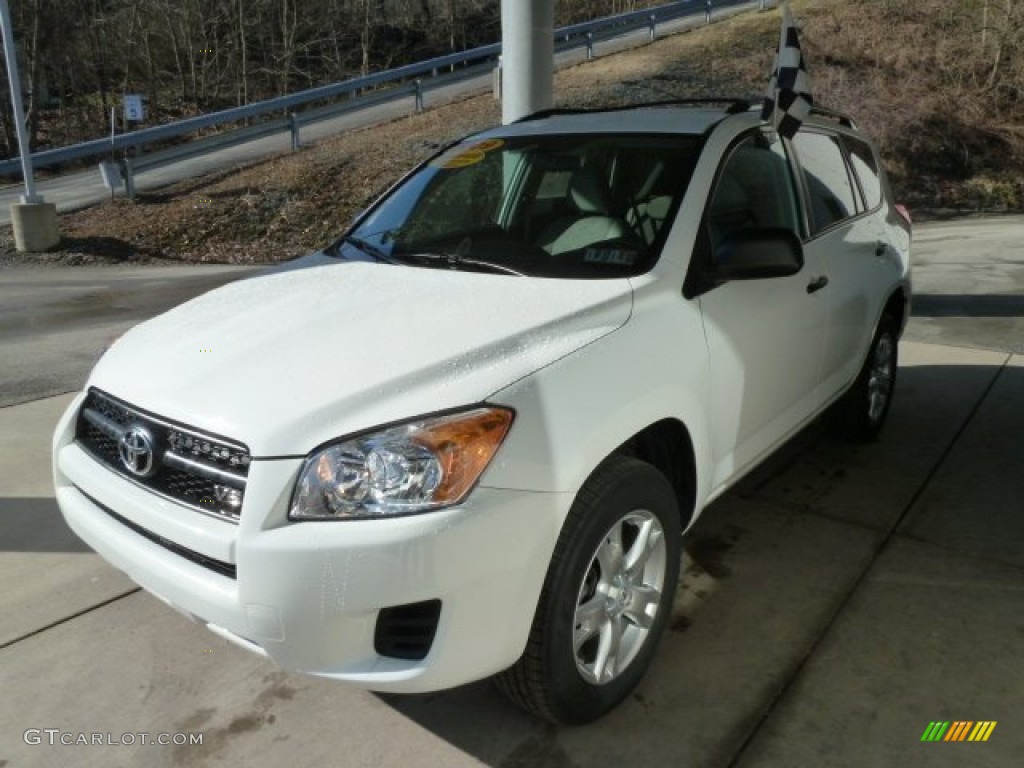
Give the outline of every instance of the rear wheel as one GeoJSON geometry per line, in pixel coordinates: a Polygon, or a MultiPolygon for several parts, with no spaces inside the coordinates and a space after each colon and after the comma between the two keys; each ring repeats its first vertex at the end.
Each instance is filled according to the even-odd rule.
{"type": "Polygon", "coordinates": [[[594,720],[615,706],[633,690],[648,667],[671,610],[681,555],[681,538],[678,505],[674,491],[664,475],[650,465],[632,458],[615,456],[606,461],[582,487],[567,518],[553,556],[524,655],[514,666],[496,677],[497,688],[517,704],[547,720],[575,725],[594,720]]]}
{"type": "Polygon", "coordinates": [[[836,404],[833,414],[833,423],[839,435],[860,442],[869,442],[876,439],[884,423],[891,405],[898,367],[898,321],[890,315],[884,315],[877,330],[867,357],[854,385],[836,404]]]}

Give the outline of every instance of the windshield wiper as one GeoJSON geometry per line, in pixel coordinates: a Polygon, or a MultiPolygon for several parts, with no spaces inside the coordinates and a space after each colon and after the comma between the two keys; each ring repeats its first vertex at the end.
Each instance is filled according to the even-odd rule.
{"type": "MultiPolygon", "coordinates": [[[[353,235],[346,235],[339,240],[339,245],[342,243],[348,244],[368,255],[372,257],[379,262],[391,264],[398,264],[402,262],[394,258],[381,248],[360,237],[353,235]]],[[[333,250],[337,253],[338,249],[336,246],[333,250]]]]}
{"type": "Polygon", "coordinates": [[[464,266],[488,269],[496,272],[525,277],[524,273],[506,265],[451,253],[416,252],[417,253],[406,253],[391,257],[397,261],[420,262],[447,266],[452,269],[458,269],[464,266]]]}

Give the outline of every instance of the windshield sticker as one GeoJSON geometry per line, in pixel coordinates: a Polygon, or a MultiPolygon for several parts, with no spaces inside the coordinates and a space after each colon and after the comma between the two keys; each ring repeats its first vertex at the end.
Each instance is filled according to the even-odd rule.
{"type": "Polygon", "coordinates": [[[467,167],[481,162],[485,157],[485,152],[476,147],[462,150],[456,154],[445,154],[433,160],[430,164],[433,167],[444,169],[455,169],[467,167]]]}
{"type": "Polygon", "coordinates": [[[584,252],[583,259],[585,263],[605,264],[621,266],[633,266],[636,261],[638,255],[636,251],[613,248],[587,248],[584,252]]]}
{"type": "Polygon", "coordinates": [[[474,145],[473,148],[484,152],[489,152],[502,147],[505,143],[505,140],[495,138],[486,140],[474,145]]]}

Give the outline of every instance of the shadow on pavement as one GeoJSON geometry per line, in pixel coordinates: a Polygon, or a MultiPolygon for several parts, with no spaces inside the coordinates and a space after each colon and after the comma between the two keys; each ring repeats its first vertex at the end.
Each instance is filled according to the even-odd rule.
{"type": "Polygon", "coordinates": [[[1024,295],[1008,294],[915,294],[912,307],[912,315],[922,317],[1024,317],[1024,295]]]}
{"type": "MultiPolygon", "coordinates": [[[[686,538],[689,557],[701,561],[700,541],[727,539],[728,545],[716,550],[718,586],[698,614],[672,625],[644,682],[619,708],[592,725],[563,729],[532,718],[505,701],[486,681],[439,693],[411,696],[378,695],[393,709],[492,768],[578,768],[629,762],[635,765],[729,765],[775,699],[801,669],[806,654],[830,628],[837,613],[876,560],[886,535],[901,522],[909,535],[965,560],[1014,562],[999,550],[1009,540],[1024,554],[1024,524],[1011,501],[1024,495],[1024,475],[1012,468],[1024,462],[1024,442],[1014,437],[1024,431],[1024,368],[994,365],[914,365],[901,369],[890,422],[876,445],[852,445],[830,437],[820,420],[808,427],[737,487],[715,502],[686,538]],[[965,516],[975,534],[967,540],[962,536],[965,516]]],[[[895,688],[906,687],[940,700],[953,694],[958,683],[921,679],[913,672],[885,666],[895,688]]],[[[872,702],[880,716],[906,717],[902,703],[888,691],[872,702]]],[[[864,715],[840,703],[821,717],[828,722],[854,721],[864,715]]],[[[936,603],[931,621],[945,628],[942,604],[936,603]]],[[[919,745],[894,745],[894,757],[919,745]]],[[[931,631],[928,617],[917,630],[924,635],[931,631]]]]}
{"type": "Polygon", "coordinates": [[[53,498],[0,498],[0,552],[77,553],[88,553],[92,551],[67,526],[53,498]]]}

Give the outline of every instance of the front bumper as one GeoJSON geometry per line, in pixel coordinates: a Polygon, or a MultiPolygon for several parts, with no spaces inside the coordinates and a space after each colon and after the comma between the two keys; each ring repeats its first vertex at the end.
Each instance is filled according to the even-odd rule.
{"type": "Polygon", "coordinates": [[[289,523],[286,505],[302,462],[297,459],[252,462],[239,525],[212,518],[155,495],[105,468],[72,441],[78,398],[63,417],[54,438],[54,470],[57,501],[68,524],[93,549],[147,590],[217,633],[268,657],[288,669],[351,682],[373,690],[407,692],[438,690],[485,677],[511,665],[523,652],[547,567],[572,495],[476,488],[464,505],[428,514],[385,520],[289,523]],[[441,601],[440,616],[430,650],[423,659],[402,659],[378,654],[373,637],[381,609],[433,600],[441,601]],[[227,567],[218,569],[202,564],[205,558],[227,567]]]}

